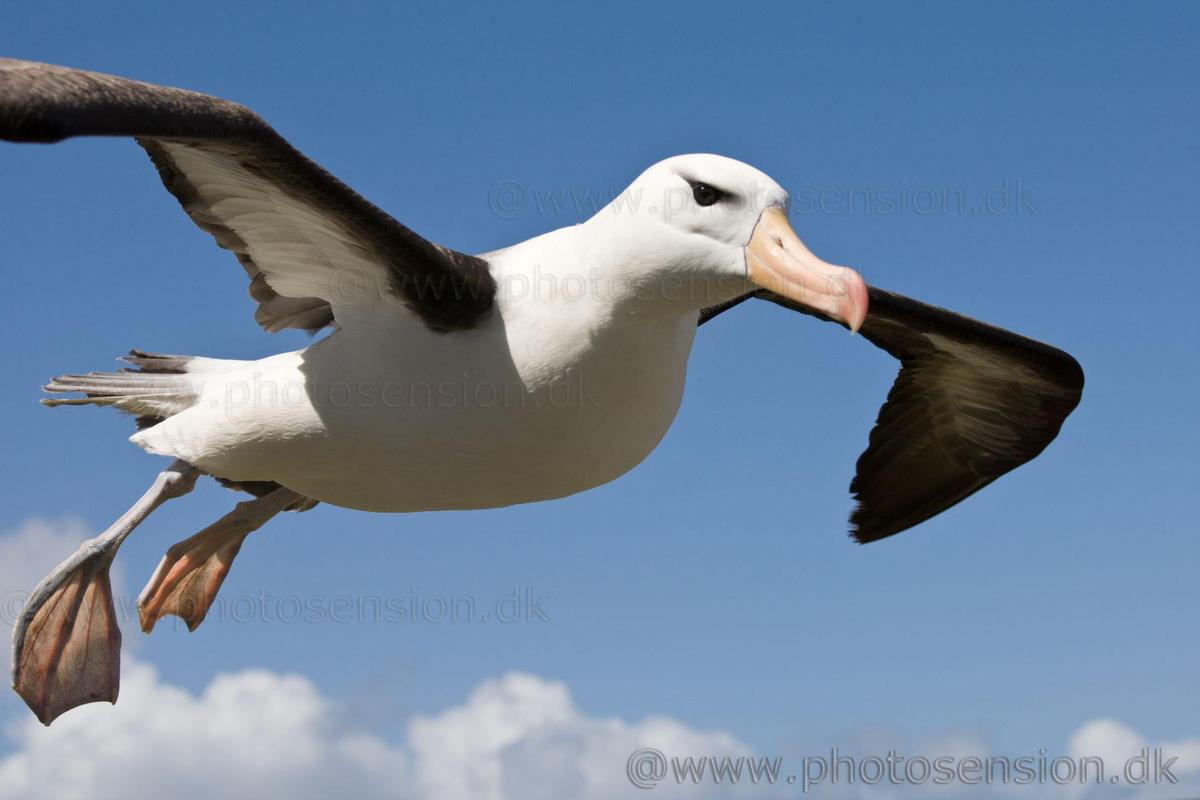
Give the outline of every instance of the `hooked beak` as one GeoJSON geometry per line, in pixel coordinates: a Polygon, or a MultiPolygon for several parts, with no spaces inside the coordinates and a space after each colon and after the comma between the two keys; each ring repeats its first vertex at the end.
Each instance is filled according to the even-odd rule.
{"type": "Polygon", "coordinates": [[[799,239],[789,224],[786,214],[781,207],[773,206],[764,210],[745,249],[745,257],[749,279],[758,286],[820,313],[846,325],[854,333],[860,328],[867,314],[868,296],[866,284],[855,270],[830,264],[816,257],[799,239]]]}

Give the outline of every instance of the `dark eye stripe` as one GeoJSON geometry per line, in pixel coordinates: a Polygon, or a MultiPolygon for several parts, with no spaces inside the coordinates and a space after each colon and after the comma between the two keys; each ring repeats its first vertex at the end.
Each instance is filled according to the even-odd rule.
{"type": "Polygon", "coordinates": [[[693,196],[697,204],[704,207],[711,206],[723,199],[727,194],[723,191],[706,183],[698,182],[688,182],[692,185],[693,196]]]}

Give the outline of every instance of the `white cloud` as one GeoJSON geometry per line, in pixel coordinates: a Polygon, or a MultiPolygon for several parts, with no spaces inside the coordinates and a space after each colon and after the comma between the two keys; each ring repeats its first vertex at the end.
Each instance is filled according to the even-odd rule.
{"type": "MultiPolygon", "coordinates": [[[[408,743],[413,755],[415,783],[419,797],[435,800],[523,798],[608,798],[639,796],[626,777],[626,763],[631,753],[640,748],[656,748],[664,753],[745,754],[749,750],[726,734],[694,731],[668,718],[650,718],[634,725],[617,719],[600,719],[584,716],[573,704],[566,686],[525,674],[511,674],[501,679],[485,681],[471,693],[465,704],[433,717],[415,719],[409,727],[408,743]]],[[[669,797],[674,787],[658,787],[669,797]]]]}
{"type": "MultiPolygon", "coordinates": [[[[669,719],[650,719],[637,724],[586,717],[575,707],[564,685],[517,673],[481,683],[462,704],[435,716],[413,719],[405,742],[397,745],[343,725],[339,707],[301,676],[254,670],[219,676],[198,696],[163,682],[151,665],[127,658],[118,706],[94,704],[69,712],[46,729],[30,717],[10,723],[8,732],[17,750],[0,761],[0,800],[51,796],[62,800],[159,797],[194,799],[284,797],[296,799],[342,796],[436,800],[477,800],[646,797],[625,778],[625,761],[638,747],[656,747],[668,753],[732,754],[746,751],[726,734],[696,732],[669,719]]],[[[654,796],[682,797],[687,787],[664,786],[654,796]]]]}
{"type": "Polygon", "coordinates": [[[405,785],[406,761],[404,754],[368,737],[340,732],[333,726],[337,709],[301,676],[254,670],[219,676],[198,696],[162,682],[151,665],[125,658],[119,704],[90,704],[60,717],[51,728],[45,728],[28,715],[8,727],[18,750],[0,762],[0,798],[56,797],[61,799],[168,797],[180,798],[329,797],[336,787],[351,790],[361,782],[364,797],[399,797],[384,790],[405,785]]]}
{"type": "Polygon", "coordinates": [[[1138,754],[1148,743],[1142,736],[1127,726],[1115,720],[1104,718],[1089,721],[1081,727],[1070,737],[1068,744],[1068,753],[1076,758],[1089,757],[1098,757],[1104,761],[1106,772],[1118,773],[1127,759],[1138,754]]]}
{"type": "MultiPolygon", "coordinates": [[[[655,748],[668,755],[744,755],[751,751],[726,733],[696,731],[665,717],[634,722],[583,715],[564,685],[519,672],[482,682],[460,705],[411,721],[403,741],[394,743],[352,726],[340,707],[302,676],[255,669],[219,676],[198,696],[164,682],[151,665],[127,657],[119,705],[93,704],[65,714],[48,730],[26,714],[9,722],[6,730],[16,749],[0,761],[0,800],[52,797],[68,800],[134,799],[167,796],[184,799],[286,797],[292,800],[346,796],[374,800],[411,797],[417,800],[611,800],[615,798],[748,797],[800,796],[800,786],[675,785],[669,778],[651,792],[631,786],[625,772],[628,755],[640,748],[655,748]]],[[[1200,773],[1200,740],[1161,745],[1179,759],[1174,770],[1186,784],[1133,790],[1128,787],[946,787],[936,792],[929,786],[823,786],[812,790],[815,798],[947,797],[1068,798],[1188,797],[1186,779],[1200,773]]],[[[1067,755],[1105,757],[1119,769],[1126,758],[1156,744],[1118,722],[1098,719],[1081,727],[1070,737],[1067,755]]],[[[978,740],[943,737],[941,755],[988,756],[978,740]]]]}
{"type": "MultiPolygon", "coordinates": [[[[1068,753],[1075,757],[1097,757],[1103,760],[1106,775],[1125,775],[1126,765],[1132,761],[1147,761],[1152,771],[1155,760],[1155,751],[1161,752],[1160,761],[1175,759],[1170,768],[1173,774],[1182,780],[1180,788],[1170,785],[1148,786],[1140,793],[1147,797],[1160,796],[1193,796],[1200,783],[1200,741],[1200,737],[1176,741],[1152,741],[1123,723],[1109,718],[1099,718],[1088,722],[1074,732],[1068,742],[1068,753]]],[[[1136,781],[1144,772],[1143,766],[1135,765],[1130,772],[1136,781]]]]}

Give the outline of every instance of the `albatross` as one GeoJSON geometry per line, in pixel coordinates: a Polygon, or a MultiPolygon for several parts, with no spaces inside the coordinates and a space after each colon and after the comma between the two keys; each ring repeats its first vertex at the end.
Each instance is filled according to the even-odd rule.
{"type": "Polygon", "coordinates": [[[92,72],[0,58],[0,139],[50,144],[74,136],[130,136],[147,152],[164,185],[192,220],[241,263],[262,329],[333,330],[304,349],[251,361],[130,351],[120,371],[57,376],[46,387],[45,405],[107,405],[135,416],[134,445],[172,460],[126,513],[58,566],[35,588],[13,631],[12,685],[44,725],[81,703],[118,698],[120,640],[108,572],[121,543],[157,507],[190,491],[201,475],[251,496],[208,527],[169,548],[138,600],[140,626],[148,633],[163,615],[179,615],[192,630],[203,620],[246,537],[281,511],[305,511],[320,502],[378,513],[491,508],[563,497],[611,481],[640,463],[659,443],[679,410],[696,328],[751,297],[844,326],[899,360],[900,368],[851,481],[850,535],[863,544],[899,533],[943,511],[1042,452],[1082,397],[1083,373],[1077,361],[1057,348],[867,284],[856,271],[817,259],[788,225],[786,191],[763,172],[729,158],[704,154],[677,156],[648,167],[623,195],[641,202],[614,204],[584,221],[496,251],[471,256],[425,240],[308,159],[246,107],[214,97],[92,72]]]}

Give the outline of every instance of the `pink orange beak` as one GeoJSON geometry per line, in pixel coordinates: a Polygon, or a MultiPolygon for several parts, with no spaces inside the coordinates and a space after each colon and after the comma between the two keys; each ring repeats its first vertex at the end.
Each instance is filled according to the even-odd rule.
{"type": "Polygon", "coordinates": [[[763,212],[745,249],[748,277],[756,285],[845,324],[854,333],[860,328],[867,315],[868,305],[867,285],[855,270],[830,264],[816,257],[800,240],[791,227],[783,208],[772,206],[763,212]]]}

